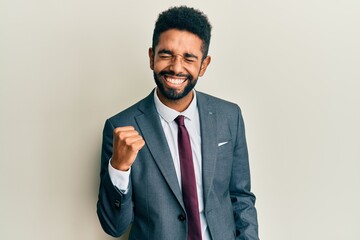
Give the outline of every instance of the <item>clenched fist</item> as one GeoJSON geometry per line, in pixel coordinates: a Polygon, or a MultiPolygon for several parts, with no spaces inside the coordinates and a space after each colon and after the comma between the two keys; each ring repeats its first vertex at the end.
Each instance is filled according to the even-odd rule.
{"type": "Polygon", "coordinates": [[[127,171],[131,166],[135,160],[138,153],[141,148],[145,145],[145,141],[143,139],[135,129],[134,127],[130,126],[123,127],[119,127],[114,129],[113,142],[113,156],[111,161],[111,165],[115,168],[122,171],[127,171]]]}

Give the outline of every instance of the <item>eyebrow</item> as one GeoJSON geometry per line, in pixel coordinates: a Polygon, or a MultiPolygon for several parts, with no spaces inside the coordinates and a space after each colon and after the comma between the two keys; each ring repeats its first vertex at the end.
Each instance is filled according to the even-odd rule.
{"type": "Polygon", "coordinates": [[[185,58],[194,58],[198,59],[198,57],[196,55],[188,53],[185,53],[185,58]]]}
{"type": "MultiPolygon", "coordinates": [[[[158,54],[165,54],[174,55],[174,53],[170,50],[166,49],[162,49],[158,51],[158,54]]],[[[193,58],[198,59],[198,56],[195,55],[190,53],[185,53],[184,56],[186,58],[193,58]]]]}
{"type": "Polygon", "coordinates": [[[173,55],[173,52],[169,50],[165,49],[161,49],[163,50],[159,50],[158,53],[159,54],[166,54],[173,55]]]}

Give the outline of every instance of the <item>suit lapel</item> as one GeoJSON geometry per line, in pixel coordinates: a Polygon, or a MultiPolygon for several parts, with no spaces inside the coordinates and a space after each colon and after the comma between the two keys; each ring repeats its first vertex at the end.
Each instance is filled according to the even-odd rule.
{"type": "Polygon", "coordinates": [[[176,175],[176,173],[172,158],[165,135],[162,128],[158,113],[156,109],[153,97],[153,91],[148,97],[144,99],[139,106],[139,110],[143,112],[144,114],[137,116],[136,119],[142,135],[145,139],[146,145],[150,151],[156,163],[167,183],[181,205],[184,207],[182,199],[182,195],[176,175]]]}
{"type": "Polygon", "coordinates": [[[210,188],[211,188],[215,170],[217,151],[217,133],[216,114],[215,109],[213,105],[209,99],[204,94],[197,92],[198,106],[200,119],[201,137],[202,164],[203,178],[203,185],[204,203],[206,207],[206,203],[210,188]]]}

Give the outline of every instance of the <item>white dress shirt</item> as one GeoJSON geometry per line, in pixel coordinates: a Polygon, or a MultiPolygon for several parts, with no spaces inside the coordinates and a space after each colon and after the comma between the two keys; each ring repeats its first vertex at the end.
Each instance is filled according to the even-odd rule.
{"type": "MultiPolygon", "coordinates": [[[[200,122],[196,98],[196,91],[194,91],[194,97],[188,108],[184,111],[180,113],[173,109],[168,107],[161,102],[158,97],[155,89],[154,96],[155,105],[160,117],[161,122],[171,153],[180,189],[181,189],[181,181],[180,162],[178,150],[178,142],[177,138],[178,132],[178,126],[175,121],[175,118],[179,115],[183,115],[185,118],[185,125],[189,134],[191,144],[197,189],[197,193],[199,205],[200,223],[201,223],[202,235],[203,240],[211,240],[207,227],[207,224],[204,213],[203,189],[202,184],[202,166],[201,145],[200,122]]],[[[125,172],[113,168],[109,161],[109,173],[112,183],[120,190],[126,193],[128,188],[130,173],[131,169],[125,172]]]]}

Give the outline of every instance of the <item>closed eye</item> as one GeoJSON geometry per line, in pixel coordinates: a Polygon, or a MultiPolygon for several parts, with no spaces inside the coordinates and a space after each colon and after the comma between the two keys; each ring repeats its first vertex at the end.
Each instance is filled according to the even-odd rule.
{"type": "Polygon", "coordinates": [[[172,57],[172,55],[166,54],[160,54],[159,57],[161,59],[166,59],[164,60],[168,59],[171,59],[172,57]]]}
{"type": "Polygon", "coordinates": [[[188,53],[187,52],[184,56],[185,60],[189,62],[195,62],[198,58],[196,55],[188,53]]]}
{"type": "Polygon", "coordinates": [[[185,61],[190,62],[195,62],[196,60],[196,58],[185,58],[185,61]]]}

